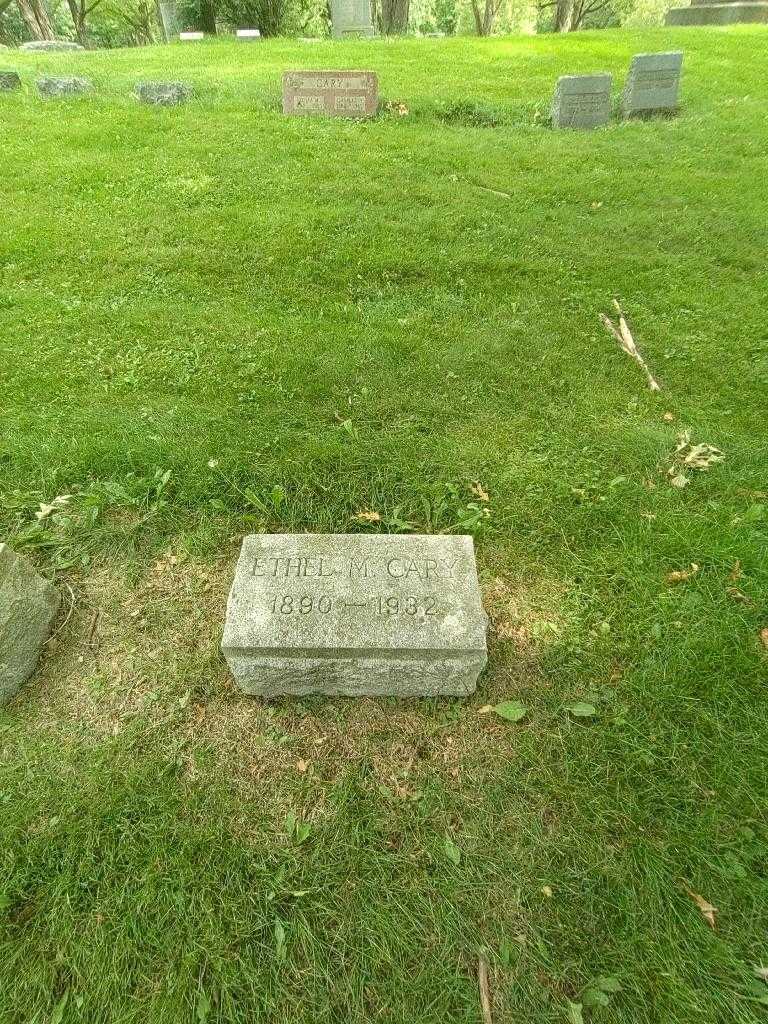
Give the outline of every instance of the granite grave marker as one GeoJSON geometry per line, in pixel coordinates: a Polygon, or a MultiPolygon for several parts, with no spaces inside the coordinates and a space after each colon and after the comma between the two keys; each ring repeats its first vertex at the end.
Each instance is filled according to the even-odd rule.
{"type": "Polygon", "coordinates": [[[482,606],[471,536],[364,535],[297,535],[251,535],[244,539],[228,603],[222,650],[236,680],[243,691],[264,697],[316,693],[329,695],[464,696],[474,691],[478,677],[486,663],[486,618],[482,606]]]}
{"type": "Polygon", "coordinates": [[[49,98],[55,98],[85,93],[93,87],[90,79],[74,76],[55,77],[51,76],[44,76],[37,79],[37,87],[41,96],[49,98]]]}
{"type": "Polygon", "coordinates": [[[334,38],[343,38],[347,36],[363,36],[370,37],[374,35],[374,28],[372,18],[370,0],[331,0],[331,20],[332,34],[334,38]]]}
{"type": "Polygon", "coordinates": [[[558,79],[552,105],[552,123],[555,128],[591,129],[603,124],[610,120],[612,77],[608,72],[590,75],[563,76],[558,79]]]}
{"type": "Polygon", "coordinates": [[[633,57],[622,97],[622,113],[625,118],[650,114],[655,112],[676,110],[678,104],[683,52],[672,52],[652,54],[638,54],[633,57]]]}
{"type": "Polygon", "coordinates": [[[374,72],[345,70],[294,70],[283,73],[283,113],[291,115],[321,115],[351,117],[369,117],[376,114],[378,107],[378,78],[374,72]]]}
{"type": "Polygon", "coordinates": [[[21,88],[21,79],[19,75],[16,71],[10,70],[0,69],[0,92],[5,91],[11,91],[21,88]]]}

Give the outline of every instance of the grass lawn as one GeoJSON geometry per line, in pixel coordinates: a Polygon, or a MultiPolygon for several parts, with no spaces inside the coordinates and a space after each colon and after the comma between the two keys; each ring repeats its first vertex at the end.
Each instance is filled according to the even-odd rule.
{"type": "Polygon", "coordinates": [[[746,1022],[766,1020],[768,988],[753,970],[768,963],[767,727],[768,627],[768,349],[766,243],[768,216],[768,30],[745,28],[586,33],[566,38],[236,44],[228,42],[70,55],[4,54],[25,80],[21,94],[0,96],[0,534],[58,580],[72,610],[30,685],[0,712],[0,1024],[448,1024],[479,1024],[478,958],[488,961],[494,1022],[746,1022]],[[470,701],[319,700],[261,702],[237,695],[218,652],[225,600],[241,536],[256,531],[473,531],[490,625],[490,667],[470,701]],[[677,48],[686,50],[681,116],[612,125],[592,133],[552,132],[545,123],[557,75],[610,69],[618,95],[632,53],[677,48]],[[281,117],[279,73],[294,66],[373,68],[385,99],[409,108],[365,123],[281,117]],[[597,322],[619,296],[662,392],[651,394],[639,369],[597,322]],[[181,78],[197,90],[186,108],[141,108],[128,94],[138,78],[181,78]],[[94,78],[93,97],[43,102],[33,91],[35,73],[57,69],[94,78]],[[721,448],[726,459],[672,487],[676,438],[721,448]],[[523,701],[528,715],[515,725],[480,709],[506,699],[523,701]],[[38,506],[66,493],[74,498],[38,524],[38,506]],[[712,929],[691,893],[717,907],[712,929]],[[564,710],[572,700],[594,705],[585,719],[564,710]]]}

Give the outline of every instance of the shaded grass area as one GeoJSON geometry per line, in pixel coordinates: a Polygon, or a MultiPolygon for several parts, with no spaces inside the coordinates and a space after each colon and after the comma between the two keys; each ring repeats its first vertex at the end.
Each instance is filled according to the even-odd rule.
{"type": "Polygon", "coordinates": [[[0,532],[74,589],[75,609],[37,677],[0,716],[0,1021],[60,1021],[478,1022],[477,956],[490,961],[495,1021],[566,1021],[580,1002],[587,1020],[748,1022],[765,1017],[754,965],[766,962],[766,657],[758,633],[768,622],[765,268],[766,195],[764,29],[584,33],[570,39],[232,44],[73,55],[6,55],[30,84],[37,69],[92,74],[100,93],[71,103],[42,103],[28,90],[1,103],[3,204],[0,225],[0,532]],[[490,668],[471,702],[306,701],[264,704],[235,695],[217,652],[224,602],[240,536],[256,530],[471,530],[492,627],[490,668]],[[612,126],[589,135],[550,132],[542,123],[557,74],[612,69],[618,90],[632,52],[682,48],[687,52],[681,116],[612,126]],[[384,96],[410,109],[366,124],[285,120],[276,112],[282,68],[314,65],[377,69],[384,96]],[[656,397],[596,321],[616,294],[631,314],[638,342],[665,390],[656,397]],[[727,459],[679,491],[666,481],[678,432],[723,448],[727,459]],[[198,96],[186,109],[146,111],[127,96],[136,78],[188,79],[198,96]],[[513,727],[479,709],[510,697],[526,703],[527,719],[513,727]],[[600,975],[620,981],[607,1007],[590,1008],[585,993],[600,975]],[[39,526],[34,511],[60,493],[76,496],[39,526]],[[563,708],[571,700],[592,701],[596,715],[577,722],[563,708]],[[713,932],[685,888],[718,907],[713,932]],[[700,570],[676,586],[665,577],[694,563],[700,570]],[[379,526],[356,518],[361,509],[380,513],[379,526]]]}

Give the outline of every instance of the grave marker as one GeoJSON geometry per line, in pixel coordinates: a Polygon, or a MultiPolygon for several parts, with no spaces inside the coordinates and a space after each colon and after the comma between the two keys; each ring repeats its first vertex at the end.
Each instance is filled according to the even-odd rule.
{"type": "Polygon", "coordinates": [[[336,70],[330,71],[320,70],[283,72],[283,113],[291,115],[321,115],[351,117],[369,117],[375,115],[378,109],[378,78],[374,72],[366,71],[336,70]]]}
{"type": "Polygon", "coordinates": [[[261,34],[259,29],[238,29],[236,33],[236,39],[244,41],[257,41],[261,39],[261,34]]]}
{"type": "Polygon", "coordinates": [[[83,51],[84,47],[76,42],[64,40],[35,40],[23,44],[18,48],[23,51],[38,52],[56,52],[83,51]]]}
{"type": "Polygon", "coordinates": [[[185,103],[192,93],[192,89],[188,86],[181,82],[167,82],[150,81],[135,83],[134,94],[142,103],[161,106],[172,106],[185,103]]]}
{"type": "Polygon", "coordinates": [[[0,91],[11,91],[21,87],[21,79],[19,75],[16,71],[8,70],[0,70],[0,91]]]}
{"type": "Polygon", "coordinates": [[[374,35],[374,28],[372,18],[370,0],[331,0],[331,12],[332,32],[333,38],[342,38],[346,36],[363,36],[370,37],[374,35]]]}
{"type": "Polygon", "coordinates": [[[486,618],[482,606],[471,536],[340,535],[251,535],[244,539],[229,600],[222,649],[235,679],[244,692],[268,697],[283,694],[433,696],[470,694],[486,662],[486,618]]]}
{"type": "Polygon", "coordinates": [[[610,119],[612,76],[607,73],[590,75],[563,76],[558,79],[552,105],[552,123],[555,128],[591,129],[605,123],[610,119]]]}
{"type": "Polygon", "coordinates": [[[182,41],[200,41],[204,40],[205,36],[204,32],[196,31],[184,31],[179,33],[179,39],[182,41]]]}
{"type": "Polygon", "coordinates": [[[48,98],[54,98],[85,93],[92,88],[92,83],[89,79],[75,76],[56,77],[52,76],[44,76],[37,79],[37,87],[41,96],[48,98]]]}
{"type": "Polygon", "coordinates": [[[625,118],[657,112],[675,110],[678,105],[683,53],[678,51],[656,54],[637,54],[633,58],[622,97],[622,113],[625,118]]]}

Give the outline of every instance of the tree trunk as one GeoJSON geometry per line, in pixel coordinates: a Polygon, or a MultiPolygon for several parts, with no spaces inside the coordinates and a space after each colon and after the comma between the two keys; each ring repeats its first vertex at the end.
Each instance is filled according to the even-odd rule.
{"type": "Polygon", "coordinates": [[[404,34],[408,27],[410,0],[381,0],[379,16],[380,27],[383,35],[389,35],[404,34]]]}
{"type": "Polygon", "coordinates": [[[216,35],[216,17],[215,0],[200,0],[200,11],[199,26],[200,30],[208,34],[216,35]]]}
{"type": "Polygon", "coordinates": [[[571,32],[573,25],[573,0],[557,0],[554,29],[557,32],[571,32]]]}
{"type": "Polygon", "coordinates": [[[54,28],[49,15],[42,0],[17,0],[20,12],[25,23],[36,40],[51,40],[55,38],[54,28]]]}
{"type": "Polygon", "coordinates": [[[477,36],[490,36],[492,32],[494,20],[497,8],[494,5],[494,0],[485,0],[482,12],[479,5],[479,0],[472,0],[472,8],[477,36]]]}
{"type": "Polygon", "coordinates": [[[85,9],[82,0],[67,0],[74,26],[77,41],[85,47],[87,34],[85,20],[85,9]]]}

